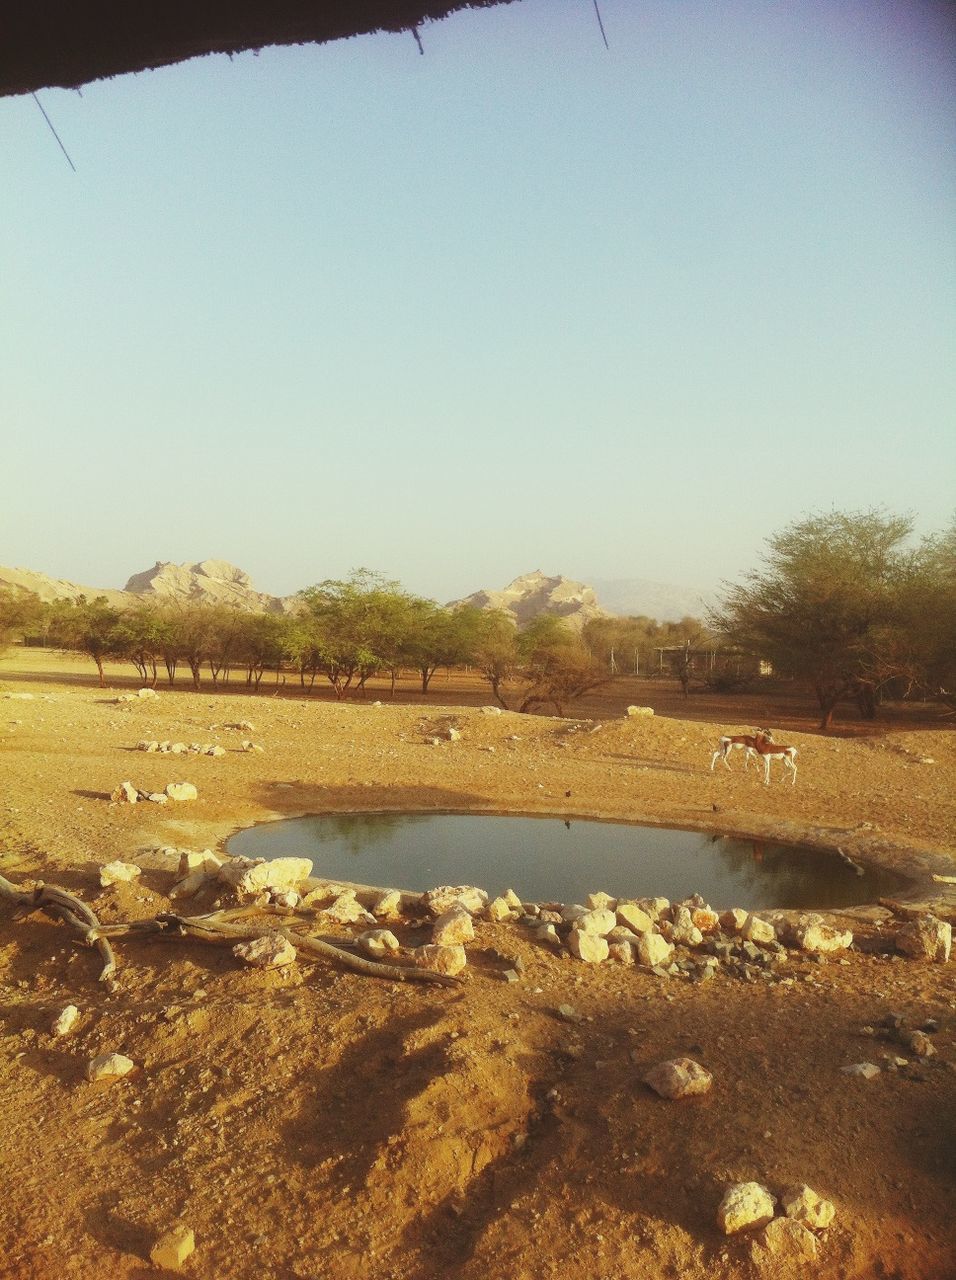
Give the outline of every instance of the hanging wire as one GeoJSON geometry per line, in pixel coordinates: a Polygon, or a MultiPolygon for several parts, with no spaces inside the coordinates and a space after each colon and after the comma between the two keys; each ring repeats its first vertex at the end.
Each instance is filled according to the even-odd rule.
{"type": "Polygon", "coordinates": [[[605,47],[609,52],[609,46],[598,3],[598,0],[593,0],[594,8],[602,37],[605,47]]]}
{"type": "Polygon", "coordinates": [[[76,173],[76,168],[71,158],[58,134],[35,92],[31,95],[42,114],[53,135],[58,143],[72,170],[76,173]]]}

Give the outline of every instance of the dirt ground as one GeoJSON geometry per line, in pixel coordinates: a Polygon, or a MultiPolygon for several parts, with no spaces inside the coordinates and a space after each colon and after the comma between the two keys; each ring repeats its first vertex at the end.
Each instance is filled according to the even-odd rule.
{"type": "MultiPolygon", "coordinates": [[[[159,1235],[180,1221],[194,1229],[196,1245],[182,1272],[206,1280],[488,1280],[786,1277],[937,1279],[956,1274],[953,1204],[956,1064],[956,962],[932,965],[894,955],[890,911],[846,916],[861,945],[823,965],[792,952],[785,982],[745,982],[724,972],[702,984],[608,962],[596,967],[550,951],[520,925],[478,923],[464,983],[455,989],[382,981],[314,962],[266,972],[240,966],[229,950],[185,941],[119,941],[116,990],[98,984],[99,958],[42,915],[16,921],[0,903],[0,1278],[156,1276],[148,1251],[159,1235]],[[724,1237],[714,1223],[724,1185],[751,1179],[771,1187],[806,1182],[838,1208],[815,1264],[754,1263],[748,1236],[724,1237]],[[935,1018],[935,1055],[865,1081],[841,1075],[840,1066],[902,1053],[900,1046],[866,1032],[894,1012],[915,1028],[935,1018]],[[714,1073],[710,1094],[667,1103],[640,1082],[652,1064],[686,1054],[714,1073]],[[109,1050],[128,1054],[137,1068],[115,1083],[87,1083],[86,1061],[109,1050]],[[51,1018],[70,1001],[83,1015],[70,1037],[51,1036],[51,1018]],[[518,957],[525,968],[517,984],[501,978],[518,957]]],[[[159,689],[159,700],[115,704],[115,694],[137,686],[117,667],[103,691],[74,658],[18,650],[0,661],[0,873],[19,885],[55,880],[80,896],[107,922],[167,911],[176,862],[158,848],[218,848],[236,828],[293,813],[412,809],[598,816],[839,846],[856,859],[881,859],[913,876],[912,899],[940,895],[939,910],[953,917],[956,868],[956,734],[951,720],[910,718],[815,736],[812,709],[792,696],[680,699],[665,681],[626,682],[573,709],[600,722],[599,732],[568,732],[574,721],[481,713],[486,688],[436,679],[427,700],[406,684],[394,704],[338,703],[265,687],[259,696],[159,689]],[[710,753],[721,731],[765,724],[799,748],[799,780],[764,787],[755,770],[709,771],[710,753]],[[125,778],[147,791],[186,779],[200,790],[195,803],[111,805],[108,794],[125,778]],[[224,757],[172,757],[134,751],[140,738],[220,742],[224,757]],[[97,868],[117,857],[145,868],[139,882],[100,890],[97,868]],[[625,718],[628,702],[654,706],[654,718],[625,718]],[[432,746],[428,739],[454,723],[462,737],[432,746]],[[264,746],[262,755],[239,750],[245,736],[264,746]],[[249,719],[253,733],[213,726],[249,719]]],[[[404,945],[428,940],[428,928],[413,920],[396,929],[404,945]]]]}

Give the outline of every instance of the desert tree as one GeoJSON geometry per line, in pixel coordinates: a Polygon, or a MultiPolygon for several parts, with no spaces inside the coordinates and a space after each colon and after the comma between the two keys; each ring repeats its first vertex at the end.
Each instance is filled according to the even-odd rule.
{"type": "Polygon", "coordinates": [[[901,637],[900,600],[914,567],[914,552],[907,546],[912,524],[909,518],[872,510],[863,512],[834,512],[806,517],[769,538],[762,567],[749,573],[743,583],[730,586],[722,605],[709,619],[715,630],[745,650],[772,662],[776,672],[808,680],[814,689],[821,714],[820,729],[828,729],[839,701],[854,697],[864,715],[872,715],[878,691],[900,671],[899,656],[893,652],[901,637]]]}
{"type": "Polygon", "coordinates": [[[0,588],[0,651],[14,641],[20,639],[42,625],[46,610],[36,593],[0,588]]]}
{"type": "Polygon", "coordinates": [[[123,656],[120,638],[116,630],[122,615],[119,610],[110,605],[105,597],[101,596],[89,600],[81,594],[70,606],[57,609],[48,634],[54,644],[84,653],[92,659],[96,667],[101,688],[105,686],[104,663],[106,659],[123,656]]]}
{"type": "Polygon", "coordinates": [[[407,597],[398,584],[371,570],[355,569],[347,580],[325,580],[299,593],[304,619],[312,638],[318,668],[325,674],[338,699],[343,699],[354,685],[363,689],[369,676],[386,666],[399,651],[402,639],[407,597]]]}

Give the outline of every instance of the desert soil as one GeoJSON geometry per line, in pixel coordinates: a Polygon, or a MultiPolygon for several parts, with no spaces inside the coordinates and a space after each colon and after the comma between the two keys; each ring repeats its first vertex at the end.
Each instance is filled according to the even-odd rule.
{"type": "MultiPolygon", "coordinates": [[[[894,916],[887,910],[846,917],[861,945],[823,965],[792,953],[785,982],[745,982],[723,973],[705,984],[553,954],[517,924],[478,923],[465,983],[454,989],[381,981],[316,962],[265,972],[241,966],[228,950],[185,941],[117,943],[120,968],[113,992],[97,982],[98,957],[41,914],[17,921],[0,905],[0,1277],[147,1277],[151,1244],[176,1222],[192,1227],[197,1245],[182,1271],[205,1280],[392,1280],[685,1277],[689,1280],[809,1273],[784,1261],[759,1270],[746,1235],[723,1237],[714,1211],[728,1182],[807,1183],[838,1207],[810,1275],[928,1280],[956,1274],[953,1203],[956,965],[920,963],[893,954],[894,916]],[[894,1012],[914,1027],[935,1018],[935,1056],[865,1081],[841,1075],[840,1067],[903,1050],[864,1031],[894,1012]],[[655,1062],[690,1055],[715,1075],[708,1095],[664,1102],[640,1082],[655,1062]],[[110,1050],[130,1056],[137,1068],[115,1083],[87,1083],[86,1061],[110,1050]],[[69,1001],[83,1013],[71,1036],[52,1037],[51,1019],[69,1001]],[[500,975],[519,956],[525,969],[518,984],[500,975]],[[559,1005],[572,1005],[580,1021],[558,1017],[559,1005]]],[[[76,660],[22,651],[0,664],[0,872],[19,886],[54,880],[80,896],[107,922],[167,911],[176,862],[158,848],[219,848],[236,828],[290,814],[397,809],[590,815],[838,845],[856,859],[881,858],[914,876],[910,898],[950,895],[938,908],[953,918],[952,886],[931,877],[956,874],[956,738],[951,721],[900,722],[841,737],[810,734],[810,710],[750,700],[676,703],[664,684],[625,689],[574,713],[602,717],[599,732],[570,732],[573,720],[480,713],[487,692],[436,682],[427,700],[407,689],[391,706],[309,699],[162,689],[156,702],[114,703],[132,683],[116,669],[102,692],[76,660]],[[763,786],[755,770],[709,771],[710,752],[720,732],[766,722],[800,749],[799,781],[763,786]],[[149,791],[185,779],[199,787],[195,803],[112,805],[108,795],[124,778],[149,791]],[[134,751],[140,738],[220,742],[225,757],[171,757],[134,751]],[[139,882],[100,890],[97,868],[116,858],[142,865],[139,882]],[[658,701],[654,718],[625,718],[627,701],[658,701]],[[210,727],[248,719],[254,733],[210,727]],[[429,744],[453,723],[461,739],[429,744]],[[245,736],[263,745],[262,755],[240,751],[245,736]]],[[[395,929],[405,945],[427,940],[428,928],[414,921],[395,929]]]]}

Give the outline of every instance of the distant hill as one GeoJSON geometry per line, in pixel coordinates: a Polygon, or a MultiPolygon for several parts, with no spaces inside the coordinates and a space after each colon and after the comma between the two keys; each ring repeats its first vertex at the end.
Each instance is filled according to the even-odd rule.
{"type": "Polygon", "coordinates": [[[512,614],[519,626],[542,614],[554,615],[579,631],[590,619],[611,616],[597,602],[595,591],[585,584],[567,579],[560,575],[548,576],[538,570],[518,577],[501,590],[481,589],[461,600],[450,602],[450,606],[471,605],[485,609],[502,609],[512,614]]]}

